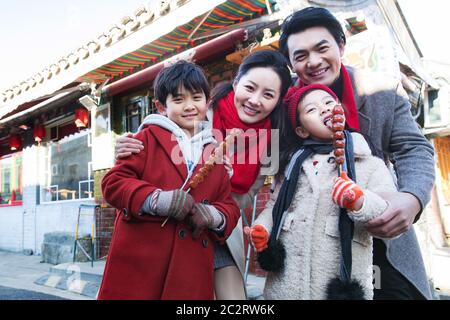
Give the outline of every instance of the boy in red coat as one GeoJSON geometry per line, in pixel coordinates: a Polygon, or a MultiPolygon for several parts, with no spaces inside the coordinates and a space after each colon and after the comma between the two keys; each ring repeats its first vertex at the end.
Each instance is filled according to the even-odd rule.
{"type": "Polygon", "coordinates": [[[105,200],[118,209],[114,232],[98,299],[213,299],[214,241],[224,242],[234,228],[240,216],[239,209],[230,195],[229,176],[223,165],[215,165],[206,178],[196,188],[186,192],[190,180],[197,173],[209,156],[205,146],[215,141],[208,127],[196,133],[197,125],[205,120],[209,95],[208,83],[201,69],[192,63],[180,62],[161,70],[154,83],[156,105],[161,115],[153,115],[136,137],[143,143],[144,149],[140,153],[117,161],[115,166],[107,173],[102,182],[102,189],[105,200]],[[161,226],[168,217],[167,224],[161,226]]]}

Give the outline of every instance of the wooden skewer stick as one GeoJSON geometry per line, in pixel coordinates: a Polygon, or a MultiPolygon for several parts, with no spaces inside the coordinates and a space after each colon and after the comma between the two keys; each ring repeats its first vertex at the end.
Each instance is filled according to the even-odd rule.
{"type": "MultiPolygon", "coordinates": [[[[235,137],[236,137],[242,133],[242,131],[238,129],[232,129],[226,137],[213,152],[204,165],[202,169],[198,172],[196,174],[189,183],[189,188],[185,191],[188,193],[193,189],[195,189],[199,183],[203,181],[204,179],[209,173],[214,165],[221,159],[223,159],[223,155],[225,154],[226,149],[230,144],[234,142],[235,137]]],[[[169,218],[169,216],[162,222],[161,228],[164,227],[169,218]]]]}

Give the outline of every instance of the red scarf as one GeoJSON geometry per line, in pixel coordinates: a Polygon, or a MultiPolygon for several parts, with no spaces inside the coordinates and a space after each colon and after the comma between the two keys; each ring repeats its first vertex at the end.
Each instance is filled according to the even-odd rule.
{"type": "Polygon", "coordinates": [[[250,145],[246,138],[245,151],[245,163],[240,163],[244,155],[242,153],[235,152],[232,156],[234,174],[231,179],[231,184],[232,192],[240,194],[244,194],[248,192],[250,188],[254,183],[259,174],[261,165],[260,160],[262,154],[270,143],[270,137],[271,122],[269,118],[264,119],[259,122],[251,124],[247,124],[242,122],[239,117],[234,102],[234,92],[232,89],[225,97],[218,101],[213,114],[213,128],[221,131],[223,139],[225,138],[227,131],[231,129],[236,128],[244,130],[245,136],[251,137],[247,130],[252,129],[256,131],[256,138],[254,134],[250,140],[258,142],[250,145]],[[260,146],[259,142],[260,138],[264,136],[267,131],[267,144],[260,146]],[[250,163],[250,159],[254,160],[255,154],[257,158],[256,163],[250,163]],[[260,129],[266,129],[263,131],[260,129]]]}
{"type": "MultiPolygon", "coordinates": [[[[346,120],[347,127],[360,131],[358,116],[358,112],[356,106],[356,104],[354,100],[353,89],[350,77],[344,65],[341,64],[342,79],[343,83],[342,104],[345,112],[346,120]]],[[[299,80],[299,86],[301,87],[306,86],[299,80]]]]}

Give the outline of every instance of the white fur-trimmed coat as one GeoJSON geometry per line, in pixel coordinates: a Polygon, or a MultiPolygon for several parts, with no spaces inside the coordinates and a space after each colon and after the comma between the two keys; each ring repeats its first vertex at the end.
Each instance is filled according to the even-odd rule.
{"type": "MultiPolygon", "coordinates": [[[[337,170],[334,161],[328,161],[332,153],[325,155],[316,154],[305,160],[302,166],[302,172],[298,182],[298,187],[291,206],[282,226],[280,238],[286,249],[285,267],[281,272],[268,274],[264,291],[265,299],[305,299],[320,300],[326,298],[326,288],[329,280],[339,275],[340,261],[340,245],[338,225],[339,209],[332,201],[331,192],[334,180],[337,176],[337,170]]],[[[350,216],[355,222],[355,229],[352,247],[352,278],[358,280],[363,286],[366,299],[373,299],[372,270],[372,237],[362,228],[362,223],[367,221],[379,215],[386,210],[388,203],[374,192],[396,191],[396,189],[391,173],[382,160],[371,155],[370,149],[363,137],[359,134],[353,133],[356,181],[363,190],[365,197],[364,205],[359,212],[355,212],[350,216]]],[[[272,211],[280,186],[278,186],[264,210],[253,224],[262,224],[270,232],[272,228],[272,211]]]]}

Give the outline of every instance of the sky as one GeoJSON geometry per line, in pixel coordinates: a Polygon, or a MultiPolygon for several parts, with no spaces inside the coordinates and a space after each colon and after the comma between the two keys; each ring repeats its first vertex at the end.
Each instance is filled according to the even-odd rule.
{"type": "MultiPolygon", "coordinates": [[[[2,1],[0,16],[0,92],[29,78],[69,53],[107,30],[109,26],[120,21],[123,16],[130,15],[142,4],[147,4],[156,0],[145,1],[139,0],[44,0],[37,1],[29,0],[15,0],[13,1],[2,1]]],[[[425,57],[450,63],[450,40],[440,38],[450,32],[450,23],[447,15],[450,10],[450,0],[429,0],[425,1],[407,0],[399,0],[408,22],[425,57]]]]}
{"type": "Polygon", "coordinates": [[[410,0],[398,0],[412,32],[425,58],[450,64],[450,43],[449,39],[450,25],[450,20],[448,16],[450,9],[450,1],[446,0],[428,0],[424,1],[410,0]]]}
{"type": "Polygon", "coordinates": [[[147,4],[151,1],[135,0],[43,0],[38,1],[30,0],[7,0],[1,2],[0,19],[0,92],[32,76],[71,52],[107,30],[112,25],[120,22],[121,18],[127,15],[132,15],[139,6],[147,4]]]}

